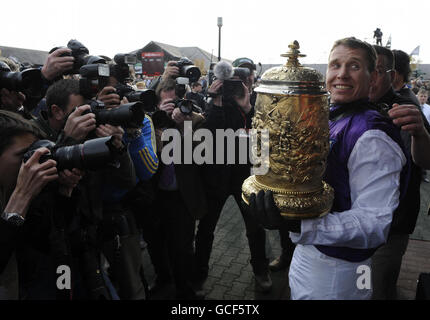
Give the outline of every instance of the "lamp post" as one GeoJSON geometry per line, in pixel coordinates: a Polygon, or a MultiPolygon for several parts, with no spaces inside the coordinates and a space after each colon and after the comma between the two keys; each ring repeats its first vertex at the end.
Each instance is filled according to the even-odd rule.
{"type": "Polygon", "coordinates": [[[223,24],[222,17],[218,17],[217,24],[219,28],[219,38],[218,55],[218,61],[222,60],[221,59],[221,28],[223,24]]]}

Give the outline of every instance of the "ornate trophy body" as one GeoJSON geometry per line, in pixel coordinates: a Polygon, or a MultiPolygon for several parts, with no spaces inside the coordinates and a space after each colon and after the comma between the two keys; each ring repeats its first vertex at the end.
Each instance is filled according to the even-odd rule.
{"type": "MultiPolygon", "coordinates": [[[[251,193],[257,194],[260,189],[273,191],[275,202],[284,218],[297,219],[306,219],[319,217],[326,214],[330,211],[333,199],[333,189],[322,180],[329,150],[329,135],[328,118],[329,112],[328,95],[323,88],[324,84],[322,75],[314,69],[302,67],[297,58],[305,55],[300,54],[298,41],[294,41],[289,47],[290,51],[282,56],[290,58],[285,66],[275,67],[263,73],[261,85],[254,91],[258,92],[253,123],[253,130],[269,129],[270,140],[269,145],[269,172],[264,175],[254,175],[245,180],[242,187],[242,199],[247,203],[251,193]]],[[[262,148],[254,148],[253,152],[259,152],[262,148]]]]}

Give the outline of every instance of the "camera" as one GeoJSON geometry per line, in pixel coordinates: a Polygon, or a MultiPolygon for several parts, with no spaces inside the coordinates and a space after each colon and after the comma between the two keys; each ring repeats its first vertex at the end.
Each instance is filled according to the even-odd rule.
{"type": "Polygon", "coordinates": [[[137,91],[130,86],[122,84],[117,84],[119,85],[115,86],[116,91],[115,93],[119,95],[121,100],[126,97],[129,102],[140,102],[144,104],[146,112],[151,112],[155,111],[158,102],[157,97],[154,90],[148,89],[137,91]]]}
{"type": "MultiPolygon", "coordinates": [[[[156,111],[152,113],[151,117],[155,128],[168,128],[173,127],[175,126],[175,122],[171,119],[165,111],[161,110],[156,110],[156,111]]],[[[172,102],[175,104],[175,108],[179,108],[180,111],[185,115],[191,115],[192,112],[195,111],[196,106],[195,106],[193,101],[192,100],[182,99],[178,99],[172,102]]]]}
{"type": "Polygon", "coordinates": [[[41,74],[39,69],[33,68],[26,69],[20,72],[12,72],[7,64],[1,61],[0,62],[0,88],[5,88],[11,91],[25,91],[27,90],[36,91],[40,90],[42,85],[41,80],[41,74]]]}
{"type": "Polygon", "coordinates": [[[176,65],[179,69],[179,77],[184,77],[189,79],[190,83],[195,82],[197,82],[200,78],[201,74],[200,70],[197,66],[193,65],[192,61],[185,57],[182,57],[176,64],[176,65]]]}
{"type": "Polygon", "coordinates": [[[114,161],[118,153],[117,149],[112,144],[113,137],[112,136],[106,137],[89,140],[84,143],[70,146],[64,146],[58,147],[52,141],[46,140],[38,140],[31,145],[23,157],[23,161],[26,162],[34,154],[36,150],[42,147],[48,148],[50,152],[41,156],[39,160],[40,163],[46,162],[47,160],[52,159],[56,161],[58,170],[71,169],[75,168],[89,170],[95,170],[100,168],[104,165],[114,161]]]}
{"type": "Polygon", "coordinates": [[[243,96],[243,83],[245,82],[247,77],[251,76],[251,72],[248,68],[244,68],[238,67],[234,68],[229,62],[225,61],[221,61],[215,66],[214,70],[214,74],[215,78],[223,81],[223,85],[222,90],[219,94],[220,94],[226,99],[231,99],[236,96],[241,97],[243,96]]]}
{"type": "Polygon", "coordinates": [[[247,68],[236,67],[238,68],[233,68],[233,75],[232,79],[228,79],[224,80],[223,87],[223,95],[226,99],[230,99],[236,96],[242,97],[243,95],[243,84],[246,80],[246,79],[251,73],[249,69],[247,68]]]}
{"type": "Polygon", "coordinates": [[[110,65],[110,67],[111,75],[115,77],[120,83],[125,83],[129,78],[130,80],[130,74],[129,65],[134,65],[137,63],[137,59],[136,55],[128,54],[116,54],[114,58],[115,64],[110,65]]]}
{"type": "Polygon", "coordinates": [[[137,59],[136,55],[132,54],[123,54],[119,53],[121,54],[116,54],[114,57],[114,61],[119,65],[123,64],[130,65],[134,65],[137,63],[137,59]]]}
{"type": "MultiPolygon", "coordinates": [[[[98,56],[93,56],[89,55],[89,51],[83,44],[76,40],[71,39],[66,46],[73,52],[69,53],[64,53],[61,55],[62,57],[67,56],[73,56],[75,60],[74,59],[74,64],[72,70],[67,71],[64,75],[73,74],[78,74],[80,69],[84,65],[89,64],[106,63],[104,59],[98,56]]],[[[48,53],[51,53],[56,50],[64,47],[55,47],[48,53]]]]}
{"type": "Polygon", "coordinates": [[[94,113],[96,117],[96,125],[105,124],[109,124],[115,126],[121,126],[127,128],[137,128],[141,127],[146,113],[151,108],[147,108],[142,102],[136,102],[124,104],[116,108],[109,109],[105,109],[105,106],[103,102],[96,100],[91,100],[86,103],[90,105],[90,109],[82,114],[94,113]]]}
{"type": "Polygon", "coordinates": [[[100,63],[98,64],[90,64],[82,66],[79,71],[81,77],[79,80],[79,90],[81,95],[88,99],[90,99],[96,96],[100,90],[101,90],[109,83],[110,70],[109,66],[105,64],[100,63]]]}
{"type": "Polygon", "coordinates": [[[0,88],[5,88],[11,91],[22,92],[26,95],[26,100],[23,105],[29,110],[33,109],[35,107],[32,103],[35,98],[39,102],[38,98],[41,98],[42,94],[43,84],[40,69],[33,68],[29,68],[19,72],[12,72],[7,64],[1,61],[0,62],[0,88]]]}
{"type": "Polygon", "coordinates": [[[175,101],[175,108],[179,108],[181,112],[185,115],[191,115],[194,109],[194,102],[191,100],[184,99],[180,99],[175,101]]]}

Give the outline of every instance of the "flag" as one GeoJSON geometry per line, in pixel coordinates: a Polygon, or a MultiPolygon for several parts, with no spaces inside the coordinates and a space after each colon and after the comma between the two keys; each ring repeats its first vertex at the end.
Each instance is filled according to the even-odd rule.
{"type": "Polygon", "coordinates": [[[391,47],[391,35],[390,35],[386,44],[386,46],[389,50],[391,47]]]}
{"type": "Polygon", "coordinates": [[[417,55],[418,57],[419,53],[420,46],[418,46],[411,52],[410,56],[417,55]]]}

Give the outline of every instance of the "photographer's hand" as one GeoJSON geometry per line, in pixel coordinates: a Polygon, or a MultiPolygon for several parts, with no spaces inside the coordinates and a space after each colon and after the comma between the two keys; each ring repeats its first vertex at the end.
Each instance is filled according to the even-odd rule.
{"type": "Polygon", "coordinates": [[[123,145],[122,140],[124,134],[124,130],[119,126],[114,126],[107,124],[105,125],[99,125],[96,130],[96,136],[99,137],[105,137],[112,136],[114,137],[113,144],[116,148],[121,149],[124,147],[124,143],[123,145]]]}
{"type": "Polygon", "coordinates": [[[236,102],[241,108],[245,114],[247,114],[251,111],[252,107],[250,103],[250,95],[248,87],[244,84],[242,82],[243,89],[243,93],[241,97],[235,96],[234,98],[236,102]]]}
{"type": "Polygon", "coordinates": [[[32,201],[48,183],[57,179],[58,177],[56,163],[54,160],[48,160],[39,164],[39,160],[42,155],[50,151],[46,148],[40,148],[34,153],[26,163],[22,163],[19,171],[15,188],[4,211],[18,213],[25,217],[27,211],[32,201]]]}
{"type": "Polygon", "coordinates": [[[24,102],[26,97],[23,93],[14,91],[10,91],[6,88],[2,88],[0,91],[0,104],[4,109],[9,111],[16,112],[22,106],[24,102]]]}
{"type": "Polygon", "coordinates": [[[107,108],[111,108],[119,106],[121,102],[120,100],[120,96],[114,92],[116,92],[116,90],[114,87],[110,86],[106,86],[99,92],[97,96],[97,100],[99,100],[103,102],[107,108]]]}
{"type": "Polygon", "coordinates": [[[162,76],[163,79],[172,78],[174,79],[178,77],[180,72],[178,67],[176,65],[177,62],[175,61],[169,61],[164,72],[162,76]]]}
{"type": "Polygon", "coordinates": [[[79,107],[73,112],[69,116],[65,125],[64,130],[65,135],[74,139],[75,140],[80,141],[84,140],[87,136],[89,132],[93,131],[96,127],[96,121],[94,113],[90,113],[82,115],[83,111],[90,110],[90,105],[84,105],[79,107]]]}
{"type": "Polygon", "coordinates": [[[223,86],[223,81],[222,81],[218,79],[214,81],[208,90],[208,94],[213,97],[213,104],[220,107],[221,105],[222,107],[222,97],[220,94],[221,87],[223,86]]]}
{"type": "Polygon", "coordinates": [[[47,58],[45,63],[42,68],[41,72],[44,77],[49,81],[53,80],[62,75],[67,71],[73,69],[74,57],[68,56],[61,57],[62,54],[67,53],[71,53],[71,50],[68,48],[60,48],[51,53],[47,58]]]}
{"type": "Polygon", "coordinates": [[[120,103],[120,105],[126,104],[130,102],[128,100],[127,97],[124,96],[120,103]]]}
{"type": "Polygon", "coordinates": [[[187,115],[187,116],[182,113],[179,108],[175,108],[172,113],[172,120],[174,120],[177,125],[179,125],[183,123],[183,122],[187,120],[191,120],[191,116],[187,115]]]}
{"type": "Polygon", "coordinates": [[[159,107],[159,109],[164,111],[170,116],[171,116],[175,107],[174,101],[170,99],[167,99],[162,101],[159,107]]]}
{"type": "Polygon", "coordinates": [[[67,169],[66,169],[60,172],[58,182],[60,185],[59,189],[59,193],[67,197],[70,197],[74,188],[78,185],[79,181],[83,178],[84,172],[76,168],[75,168],[71,171],[67,169]]]}

